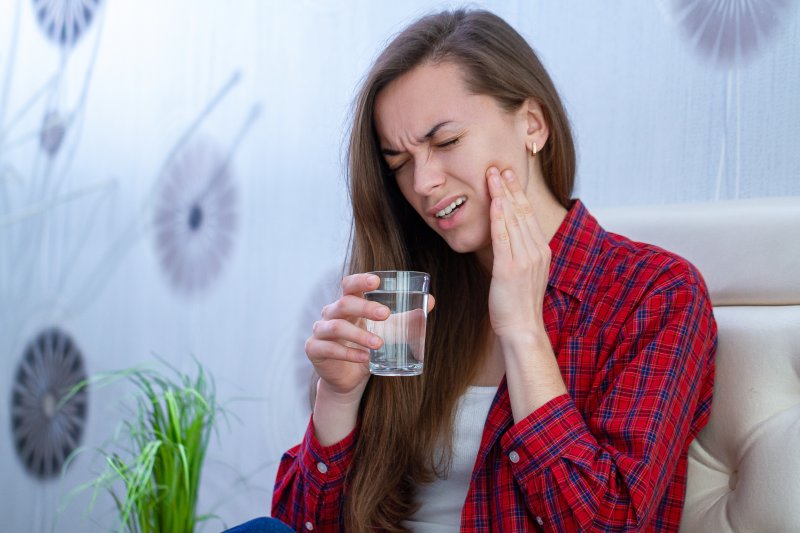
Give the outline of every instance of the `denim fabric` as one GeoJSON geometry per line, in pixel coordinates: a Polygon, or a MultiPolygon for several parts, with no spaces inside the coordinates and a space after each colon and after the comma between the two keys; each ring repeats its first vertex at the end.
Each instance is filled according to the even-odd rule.
{"type": "Polygon", "coordinates": [[[239,525],[227,530],[223,533],[289,533],[293,531],[291,528],[282,522],[273,518],[261,517],[249,521],[243,524],[239,525]]]}

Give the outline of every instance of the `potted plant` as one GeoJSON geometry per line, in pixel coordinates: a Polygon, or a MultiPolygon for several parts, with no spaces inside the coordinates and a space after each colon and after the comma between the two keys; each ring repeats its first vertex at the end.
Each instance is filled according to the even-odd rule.
{"type": "Polygon", "coordinates": [[[213,379],[198,362],[197,375],[193,378],[170,366],[172,377],[153,369],[133,369],[97,376],[77,385],[63,401],[90,383],[109,383],[123,378],[135,386],[135,406],[129,419],[123,421],[111,445],[97,449],[104,461],[104,468],[97,477],[79,487],[78,491],[94,489],[89,509],[91,513],[98,495],[107,491],[114,500],[118,520],[114,530],[135,533],[192,533],[198,523],[216,516],[212,514],[198,514],[196,509],[202,469],[211,434],[224,411],[217,402],[213,379]]]}

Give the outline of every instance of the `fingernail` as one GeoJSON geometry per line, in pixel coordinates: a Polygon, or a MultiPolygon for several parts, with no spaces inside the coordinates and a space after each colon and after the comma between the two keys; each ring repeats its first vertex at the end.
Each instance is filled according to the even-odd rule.
{"type": "Polygon", "coordinates": [[[495,187],[499,187],[501,186],[500,177],[496,173],[492,173],[490,177],[490,179],[492,183],[495,187]]]}
{"type": "Polygon", "coordinates": [[[380,346],[380,339],[376,336],[372,336],[370,339],[370,346],[376,348],[380,346]]]}
{"type": "Polygon", "coordinates": [[[380,318],[386,318],[390,315],[390,311],[391,310],[386,307],[381,307],[376,311],[376,315],[380,318]]]}
{"type": "Polygon", "coordinates": [[[512,181],[514,178],[513,172],[509,170],[507,170],[501,175],[508,181],[512,181]]]}

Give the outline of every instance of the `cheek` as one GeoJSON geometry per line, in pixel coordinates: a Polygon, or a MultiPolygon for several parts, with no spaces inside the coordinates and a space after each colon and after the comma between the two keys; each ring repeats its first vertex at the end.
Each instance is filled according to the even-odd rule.
{"type": "Polygon", "coordinates": [[[477,151],[465,146],[463,150],[458,153],[454,152],[446,155],[446,165],[451,176],[455,177],[457,181],[473,190],[480,197],[489,196],[488,188],[488,184],[486,180],[486,171],[493,163],[488,154],[477,151]]]}
{"type": "Polygon", "coordinates": [[[401,178],[395,180],[402,195],[406,201],[418,214],[423,215],[422,210],[422,200],[413,189],[413,185],[410,179],[405,180],[401,178]]]}

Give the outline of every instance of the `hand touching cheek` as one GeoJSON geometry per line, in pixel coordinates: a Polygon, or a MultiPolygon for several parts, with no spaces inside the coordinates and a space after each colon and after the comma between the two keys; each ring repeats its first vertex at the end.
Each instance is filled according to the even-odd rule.
{"type": "Polygon", "coordinates": [[[542,230],[533,214],[533,209],[519,182],[510,170],[506,170],[501,174],[497,168],[491,167],[487,172],[487,176],[492,203],[490,209],[492,246],[494,258],[489,298],[489,308],[492,327],[498,337],[538,334],[544,331],[542,314],[544,297],[548,282],[551,252],[542,230]]]}

